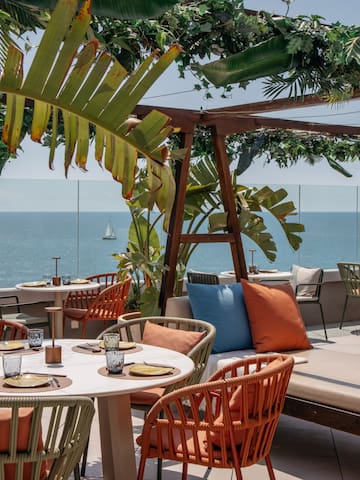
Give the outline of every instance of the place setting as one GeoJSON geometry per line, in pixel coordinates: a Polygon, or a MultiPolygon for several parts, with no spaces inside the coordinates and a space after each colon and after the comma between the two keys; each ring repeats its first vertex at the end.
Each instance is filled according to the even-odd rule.
{"type": "Polygon", "coordinates": [[[27,340],[5,340],[0,342],[0,355],[8,355],[17,353],[21,350],[21,354],[34,354],[43,351],[44,349],[42,345],[44,336],[44,330],[40,328],[36,328],[32,329],[28,329],[28,336],[27,340]]]}
{"type": "Polygon", "coordinates": [[[125,363],[125,352],[118,347],[120,341],[119,334],[115,333],[104,334],[104,342],[106,365],[98,370],[98,373],[107,377],[134,379],[140,379],[143,377],[159,377],[173,375],[180,373],[180,370],[172,366],[146,362],[129,362],[125,363]]]}
{"type": "Polygon", "coordinates": [[[116,349],[122,351],[127,354],[134,353],[141,351],[142,347],[135,342],[131,341],[124,341],[120,340],[119,334],[115,333],[108,333],[103,335],[103,339],[96,342],[87,342],[76,345],[72,347],[72,350],[79,353],[104,355],[107,350],[112,349],[116,349]]]}
{"type": "Polygon", "coordinates": [[[0,392],[14,392],[15,389],[18,393],[32,391],[33,388],[37,392],[42,392],[60,389],[71,385],[72,381],[66,375],[41,372],[22,372],[22,355],[18,354],[19,355],[5,355],[2,357],[3,363],[3,376],[1,379],[0,392]]]}

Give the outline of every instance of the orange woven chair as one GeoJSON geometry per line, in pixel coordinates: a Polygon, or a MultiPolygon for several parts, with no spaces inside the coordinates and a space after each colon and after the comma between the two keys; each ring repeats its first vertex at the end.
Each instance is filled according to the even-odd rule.
{"type": "Polygon", "coordinates": [[[112,285],[117,282],[117,272],[112,272],[108,273],[102,273],[89,276],[85,277],[87,280],[95,282],[100,284],[99,289],[89,290],[69,292],[66,297],[64,301],[64,308],[82,308],[84,309],[88,307],[90,302],[100,293],[100,291],[112,285]]]}
{"type": "Polygon", "coordinates": [[[0,319],[0,340],[5,340],[26,339],[28,335],[28,328],[21,324],[16,322],[8,321],[0,319]]]}
{"type": "Polygon", "coordinates": [[[143,480],[147,458],[161,458],[183,463],[182,480],[187,480],[188,464],[197,464],[212,468],[234,468],[237,480],[242,480],[241,468],[255,464],[261,460],[265,460],[270,480],[276,480],[270,458],[270,451],[278,420],[282,411],[286,393],[294,361],[292,357],[284,355],[259,355],[235,362],[218,371],[205,383],[182,388],[164,396],[155,404],[146,417],[142,433],[136,440],[141,447],[141,457],[138,472],[138,480],[143,480]]]}
{"type": "Polygon", "coordinates": [[[124,281],[116,283],[100,291],[93,299],[89,301],[88,306],[84,308],[65,307],[63,311],[65,317],[77,321],[82,322],[82,338],[86,338],[86,326],[89,321],[96,321],[103,320],[105,328],[108,321],[116,321],[123,312],[131,284],[131,277],[129,274],[124,281]]]}

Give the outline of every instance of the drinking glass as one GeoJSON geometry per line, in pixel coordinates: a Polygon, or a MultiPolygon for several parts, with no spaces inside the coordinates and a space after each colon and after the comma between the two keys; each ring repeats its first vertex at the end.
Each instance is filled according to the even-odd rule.
{"type": "Polygon", "coordinates": [[[44,274],[43,276],[43,280],[46,284],[47,285],[51,285],[52,276],[49,274],[44,274]]]}
{"type": "Polygon", "coordinates": [[[30,348],[41,348],[44,336],[44,330],[39,328],[35,328],[33,329],[29,329],[28,332],[28,343],[30,348]]]}
{"type": "Polygon", "coordinates": [[[63,274],[65,275],[62,275],[62,281],[63,285],[70,285],[71,281],[71,275],[67,274],[63,274]]]}
{"type": "Polygon", "coordinates": [[[3,355],[3,367],[4,377],[7,378],[11,377],[18,376],[21,374],[21,362],[22,358],[21,355],[18,355],[11,354],[7,355],[3,355]]]}
{"type": "Polygon", "coordinates": [[[119,346],[120,336],[118,333],[106,333],[103,335],[104,347],[105,351],[115,350],[119,350],[119,346]]]}
{"type": "Polygon", "coordinates": [[[106,367],[109,373],[112,374],[121,374],[123,370],[124,362],[124,354],[122,351],[118,350],[109,350],[105,352],[106,358],[106,367]]]}

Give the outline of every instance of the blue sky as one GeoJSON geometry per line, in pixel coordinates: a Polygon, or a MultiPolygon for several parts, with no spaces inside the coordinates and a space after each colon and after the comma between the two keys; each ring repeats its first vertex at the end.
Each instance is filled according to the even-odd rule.
{"type": "MultiPolygon", "coordinates": [[[[178,79],[176,69],[171,67],[148,93],[142,103],[153,105],[168,105],[181,108],[207,109],[223,106],[264,100],[259,83],[255,82],[245,90],[237,90],[228,101],[218,98],[211,101],[205,100],[201,92],[192,91],[194,80],[190,74],[185,80],[178,79]]],[[[263,160],[257,160],[243,175],[241,179],[243,183],[254,184],[270,183],[284,185],[294,184],[321,185],[345,185],[352,186],[360,184],[360,163],[349,165],[348,169],[353,173],[353,178],[347,179],[330,168],[325,161],[319,162],[318,166],[313,167],[301,162],[296,166],[286,169],[279,169],[276,165],[264,166],[263,160]]],[[[10,161],[3,170],[0,180],[13,179],[39,179],[54,180],[59,185],[64,181],[64,191],[71,189],[64,178],[63,159],[63,150],[59,148],[56,155],[54,172],[48,169],[48,149],[27,140],[23,144],[24,152],[19,154],[18,158],[10,161]]],[[[344,24],[360,24],[360,9],[356,0],[346,0],[340,4],[338,0],[294,0],[290,6],[289,15],[306,14],[318,14],[324,16],[327,23],[339,21],[344,24]]],[[[329,123],[343,123],[356,124],[360,110],[360,100],[334,107],[306,109],[301,109],[286,112],[287,118],[308,118],[310,114],[312,121],[325,121],[329,123]]],[[[90,154],[88,165],[88,172],[84,173],[76,168],[69,169],[69,181],[78,179],[86,181],[100,180],[114,183],[109,172],[101,170],[90,154]]],[[[280,0],[245,0],[245,7],[252,9],[264,9],[274,13],[285,14],[287,6],[280,0]]],[[[45,191],[41,187],[37,204],[44,198],[53,199],[52,191],[55,184],[51,182],[43,182],[45,191]]],[[[9,204],[9,197],[2,182],[0,194],[0,204],[6,209],[5,203],[9,204]]],[[[16,194],[11,197],[11,208],[17,203],[16,194]]],[[[118,197],[118,188],[114,188],[114,196],[118,197]]],[[[28,198],[27,204],[34,202],[28,198]]],[[[96,205],[100,208],[98,199],[96,205]]],[[[122,208],[123,202],[118,205],[122,208]]],[[[280,116],[284,117],[283,111],[280,116]]]]}

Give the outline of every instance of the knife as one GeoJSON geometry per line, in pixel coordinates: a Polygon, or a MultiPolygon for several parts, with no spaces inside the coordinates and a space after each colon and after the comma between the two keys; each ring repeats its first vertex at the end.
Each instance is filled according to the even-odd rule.
{"type": "Polygon", "coordinates": [[[101,352],[102,350],[101,348],[97,347],[93,347],[89,345],[76,345],[76,347],[82,349],[90,351],[94,353],[101,352]]]}

